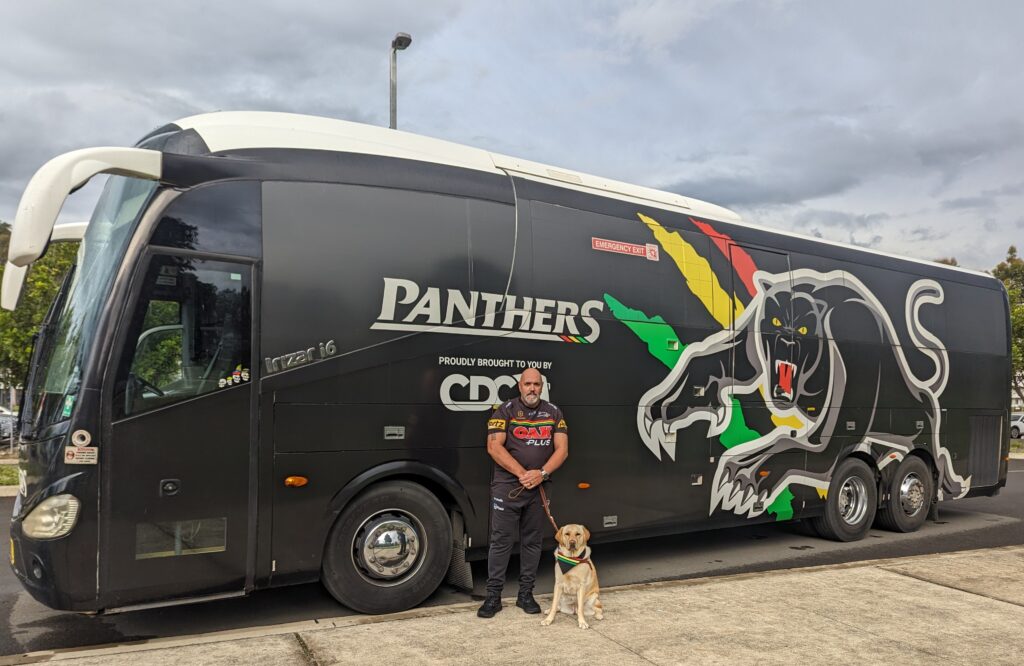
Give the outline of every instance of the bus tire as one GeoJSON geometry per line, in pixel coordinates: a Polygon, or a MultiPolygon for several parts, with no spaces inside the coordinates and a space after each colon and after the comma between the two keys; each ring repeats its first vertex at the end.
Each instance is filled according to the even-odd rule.
{"type": "Polygon", "coordinates": [[[889,487],[889,503],[878,513],[878,525],[885,529],[898,532],[913,532],[920,528],[926,521],[934,494],[934,483],[932,474],[927,463],[917,456],[908,456],[900,463],[889,487]]]}
{"type": "Polygon", "coordinates": [[[873,522],[877,507],[877,484],[875,475],[866,463],[856,458],[847,458],[838,465],[830,483],[824,514],[813,519],[813,526],[821,536],[832,540],[846,542],[859,540],[865,537],[873,522]]]}
{"type": "Polygon", "coordinates": [[[379,614],[402,611],[418,605],[437,589],[449,566],[452,546],[451,525],[443,505],[433,494],[420,485],[405,481],[390,481],[374,485],[351,501],[341,513],[329,533],[323,558],[322,581],[329,593],[345,606],[362,613],[379,614]]]}

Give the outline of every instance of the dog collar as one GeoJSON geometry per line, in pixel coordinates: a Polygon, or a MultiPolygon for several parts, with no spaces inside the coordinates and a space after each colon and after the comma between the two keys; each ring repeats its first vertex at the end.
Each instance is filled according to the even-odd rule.
{"type": "Polygon", "coordinates": [[[555,556],[556,561],[563,574],[566,573],[576,566],[582,564],[590,562],[586,557],[576,558],[564,555],[556,551],[555,556]]]}

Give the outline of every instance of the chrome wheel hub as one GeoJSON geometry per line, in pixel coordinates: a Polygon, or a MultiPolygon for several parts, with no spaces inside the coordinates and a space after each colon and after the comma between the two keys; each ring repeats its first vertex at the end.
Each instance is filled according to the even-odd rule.
{"type": "Polygon", "coordinates": [[[420,556],[424,549],[423,529],[417,517],[392,510],[376,514],[367,519],[357,531],[353,541],[353,559],[360,574],[370,582],[383,586],[390,586],[401,582],[414,574],[422,560],[420,556]]]}
{"type": "Polygon", "coordinates": [[[862,521],[867,512],[867,488],[865,482],[859,476],[851,476],[844,481],[839,491],[838,504],[839,516],[847,525],[857,525],[862,521]]]}
{"type": "Polygon", "coordinates": [[[902,481],[899,492],[899,497],[900,505],[905,515],[909,517],[916,515],[922,508],[925,502],[925,487],[921,480],[917,475],[912,473],[907,475],[902,481]]]}

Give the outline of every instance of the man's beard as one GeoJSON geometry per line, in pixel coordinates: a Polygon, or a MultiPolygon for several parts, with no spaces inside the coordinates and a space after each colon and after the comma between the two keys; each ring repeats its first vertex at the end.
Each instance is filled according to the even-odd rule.
{"type": "Polygon", "coordinates": [[[536,406],[540,400],[539,396],[535,395],[530,396],[526,395],[521,397],[525,404],[531,407],[536,406]]]}

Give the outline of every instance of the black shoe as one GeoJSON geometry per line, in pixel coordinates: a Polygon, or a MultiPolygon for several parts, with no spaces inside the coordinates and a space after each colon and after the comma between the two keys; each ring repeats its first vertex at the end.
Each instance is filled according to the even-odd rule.
{"type": "Polygon", "coordinates": [[[531,591],[521,591],[517,597],[516,606],[522,608],[526,614],[537,614],[541,613],[541,608],[534,598],[531,591]]]}
{"type": "Polygon", "coordinates": [[[488,595],[483,603],[477,612],[477,616],[481,618],[491,618],[498,612],[502,610],[502,604],[500,596],[494,595],[495,596],[488,595]]]}

